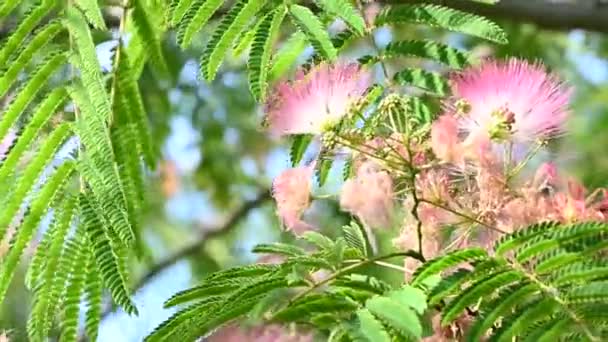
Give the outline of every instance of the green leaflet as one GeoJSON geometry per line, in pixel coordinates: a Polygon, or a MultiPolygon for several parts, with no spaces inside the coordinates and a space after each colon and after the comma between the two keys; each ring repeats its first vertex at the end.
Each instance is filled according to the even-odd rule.
{"type": "Polygon", "coordinates": [[[30,265],[29,271],[32,283],[31,287],[34,291],[34,302],[28,323],[28,333],[31,340],[40,340],[47,336],[61,300],[60,296],[68,275],[65,265],[65,257],[64,241],[70,228],[75,215],[76,201],[74,197],[67,197],[55,211],[53,223],[44,236],[50,238],[47,246],[39,246],[36,251],[36,257],[45,258],[39,262],[44,262],[44,268],[33,261],[30,265]]]}
{"type": "Polygon", "coordinates": [[[379,342],[390,342],[392,341],[388,333],[383,325],[369,310],[364,308],[357,311],[357,316],[359,320],[361,333],[370,341],[379,342]]]}
{"type": "Polygon", "coordinates": [[[135,237],[127,211],[127,195],[122,185],[118,171],[113,163],[115,159],[115,155],[112,149],[112,144],[106,124],[96,112],[83,87],[75,84],[68,91],[74,102],[79,108],[81,112],[79,119],[74,125],[75,130],[85,147],[79,158],[79,170],[84,179],[90,186],[93,196],[92,203],[99,207],[102,218],[111,232],[112,236],[118,236],[121,241],[127,245],[133,244],[135,237]]]}
{"type": "Polygon", "coordinates": [[[369,300],[366,304],[366,308],[375,315],[379,317],[398,330],[412,335],[417,338],[420,338],[422,334],[422,327],[418,317],[413,310],[390,299],[385,297],[376,297],[369,300]]]}
{"type": "Polygon", "coordinates": [[[174,27],[177,26],[191,6],[196,0],[171,0],[167,17],[167,21],[169,22],[170,26],[174,27]]]}
{"type": "Polygon", "coordinates": [[[169,74],[168,67],[163,54],[161,41],[154,27],[155,24],[152,17],[149,12],[150,11],[142,0],[133,0],[133,9],[131,12],[132,19],[138,34],[145,43],[146,41],[146,47],[145,51],[148,51],[150,58],[150,63],[154,66],[154,70],[160,74],[163,78],[169,74]]]}
{"type": "Polygon", "coordinates": [[[52,91],[39,105],[36,109],[31,119],[21,133],[18,139],[3,162],[0,166],[0,184],[6,184],[9,177],[15,169],[17,164],[21,157],[27,150],[38,135],[42,127],[49,121],[56,111],[65,101],[67,97],[67,93],[63,88],[59,88],[52,91]]]}
{"type": "Polygon", "coordinates": [[[292,166],[293,167],[300,163],[303,157],[306,150],[312,141],[313,135],[301,134],[299,135],[294,135],[292,138],[292,142],[290,150],[290,158],[292,166]]]}
{"type": "Polygon", "coordinates": [[[337,57],[337,51],[332,43],[328,33],[320,20],[309,8],[298,5],[292,5],[288,8],[294,23],[300,31],[304,33],[317,52],[319,53],[325,58],[331,61],[335,60],[337,57]]]}
{"type": "MultiPolygon", "coordinates": [[[[203,27],[215,12],[222,5],[224,1],[220,0],[194,0],[194,1],[187,10],[181,16],[180,21],[176,20],[176,16],[179,16],[179,12],[177,12],[177,7],[172,21],[173,25],[177,25],[177,41],[182,48],[185,48],[189,46],[193,38],[195,33],[202,29],[203,27]]],[[[181,2],[187,3],[187,0],[182,0],[181,2]]]]}
{"type": "Polygon", "coordinates": [[[469,65],[472,57],[467,53],[438,42],[427,40],[406,40],[404,41],[394,41],[389,43],[380,53],[381,57],[375,56],[369,56],[359,60],[363,63],[378,62],[381,58],[408,57],[414,57],[428,59],[445,65],[453,69],[461,69],[469,65]]]}
{"type": "Polygon", "coordinates": [[[18,52],[18,56],[12,61],[5,72],[1,75],[0,82],[0,97],[3,97],[22,71],[32,59],[35,53],[39,51],[43,46],[60,32],[63,28],[59,21],[53,21],[45,26],[37,32],[33,38],[18,52]]]}
{"type": "Polygon", "coordinates": [[[103,282],[96,269],[95,259],[91,250],[89,250],[88,255],[89,255],[86,267],[86,275],[84,289],[84,293],[87,304],[87,310],[85,316],[85,332],[91,341],[96,341],[102,312],[102,297],[103,293],[102,288],[103,282]]]}
{"type": "Polygon", "coordinates": [[[66,162],[60,166],[50,178],[46,180],[45,184],[30,205],[29,212],[14,237],[9,250],[3,261],[0,273],[0,301],[3,301],[5,295],[13,275],[14,271],[18,264],[24,250],[31,239],[42,218],[49,206],[53,201],[57,193],[65,182],[69,179],[74,169],[74,164],[71,162],[66,162]]]}
{"type": "Polygon", "coordinates": [[[5,112],[1,114],[0,127],[0,137],[4,137],[15,123],[20,114],[22,114],[29,103],[34,99],[36,95],[51,76],[55,72],[66,62],[66,55],[62,53],[50,53],[45,59],[43,63],[30,76],[23,86],[18,91],[18,93],[5,112]]]}
{"type": "Polygon", "coordinates": [[[450,88],[448,83],[440,74],[419,69],[406,68],[398,72],[394,75],[394,79],[397,84],[414,86],[428,92],[441,96],[445,96],[449,92],[450,88]]]}
{"type": "Polygon", "coordinates": [[[488,329],[490,329],[494,323],[496,321],[502,316],[508,313],[517,304],[525,302],[525,297],[539,290],[535,284],[525,284],[522,286],[507,292],[505,291],[501,292],[500,302],[495,305],[490,306],[488,305],[486,310],[470,329],[468,333],[468,340],[474,341],[478,341],[488,329]]]}
{"type": "Polygon", "coordinates": [[[260,244],[256,245],[251,252],[259,254],[274,254],[286,256],[300,256],[305,255],[305,251],[299,247],[284,243],[280,243],[276,242],[278,243],[260,244]]]}
{"type": "Polygon", "coordinates": [[[252,44],[248,62],[248,70],[250,89],[256,100],[263,102],[266,96],[266,90],[268,83],[268,71],[270,67],[270,62],[273,46],[279,35],[281,26],[286,12],[285,7],[281,6],[276,9],[265,16],[259,24],[256,30],[252,44]]]}
{"type": "Polygon", "coordinates": [[[70,275],[68,284],[63,293],[63,299],[64,305],[62,314],[63,318],[62,322],[61,341],[77,341],[79,317],[79,311],[82,295],[84,291],[86,274],[83,270],[86,269],[89,253],[85,233],[81,224],[76,230],[76,234],[67,242],[65,251],[67,262],[69,266],[68,273],[70,275]]]}
{"type": "Polygon", "coordinates": [[[416,286],[424,281],[424,279],[435,274],[437,274],[449,268],[468,261],[470,262],[478,260],[484,260],[487,256],[487,252],[480,248],[470,248],[452,252],[438,258],[428,261],[420,267],[414,272],[412,285],[416,286]]]}
{"type": "Polygon", "coordinates": [[[262,8],[266,4],[266,0],[239,0],[222,19],[205,48],[200,60],[202,76],[208,81],[212,81],[215,77],[218,71],[219,67],[227,52],[239,33],[244,29],[246,25],[262,8]]]}
{"type": "Polygon", "coordinates": [[[88,21],[88,22],[92,24],[94,28],[101,30],[107,29],[97,0],[75,0],[75,5],[80,8],[83,12],[88,21]]]}
{"type": "Polygon", "coordinates": [[[469,306],[475,305],[480,298],[497,289],[509,284],[514,281],[520,280],[523,277],[516,271],[500,272],[493,273],[477,281],[460,293],[457,299],[452,300],[442,311],[442,324],[447,325],[453,321],[469,306]]]}
{"type": "Polygon", "coordinates": [[[303,52],[307,45],[307,39],[305,34],[299,31],[298,31],[289,38],[272,58],[271,68],[269,74],[269,80],[276,80],[284,76],[288,69],[295,63],[297,59],[303,52]]]}
{"type": "Polygon", "coordinates": [[[152,333],[145,338],[145,341],[150,342],[161,341],[165,341],[175,333],[180,328],[192,324],[192,321],[196,316],[213,309],[217,309],[217,304],[221,302],[224,297],[218,296],[208,297],[204,300],[184,308],[178,311],[170,317],[157,326],[152,333]]]}
{"type": "MultiPolygon", "coordinates": [[[[21,19],[17,27],[9,36],[0,49],[0,65],[6,65],[10,57],[25,40],[25,37],[32,32],[34,28],[44,16],[51,11],[55,4],[55,0],[43,0],[39,5],[30,9],[23,19],[21,19]]],[[[18,1],[8,0],[0,9],[0,17],[5,16],[14,6],[18,5],[18,1]]]]}
{"type": "Polygon", "coordinates": [[[117,84],[118,88],[117,92],[120,99],[117,101],[121,104],[120,108],[124,113],[125,119],[123,123],[129,123],[133,125],[135,136],[136,144],[139,154],[145,161],[147,166],[153,169],[155,168],[158,157],[157,147],[152,138],[152,134],[145,107],[141,96],[137,79],[133,77],[134,73],[129,60],[125,53],[121,57],[116,77],[118,78],[117,84]]]}
{"type": "Polygon", "coordinates": [[[121,265],[122,261],[119,258],[119,254],[114,251],[115,247],[105,231],[105,226],[100,218],[100,213],[86,196],[81,196],[81,212],[83,223],[86,229],[87,235],[92,247],[92,252],[95,258],[96,266],[100,273],[105,285],[109,290],[115,302],[123,308],[129,314],[137,314],[137,310],[130,298],[130,294],[128,288],[125,275],[121,265]]]}
{"type": "Polygon", "coordinates": [[[343,20],[358,36],[364,35],[365,31],[365,22],[363,18],[359,12],[352,4],[349,0],[316,0],[315,2],[321,6],[324,10],[328,14],[336,16],[343,20]]]}
{"type": "Polygon", "coordinates": [[[480,16],[441,6],[429,4],[418,4],[414,5],[398,5],[386,7],[375,19],[375,24],[379,26],[390,23],[404,23],[408,22],[446,29],[452,31],[459,32],[485,39],[501,44],[505,44],[508,42],[506,33],[495,23],[485,18],[480,16]]]}
{"type": "Polygon", "coordinates": [[[61,145],[69,136],[69,125],[66,123],[57,127],[45,141],[43,145],[34,158],[30,162],[15,186],[7,203],[4,204],[3,211],[0,212],[0,237],[5,235],[7,227],[12,223],[13,219],[18,213],[21,206],[27,195],[35,184],[44,168],[53,157],[55,152],[59,149],[61,145]]]}

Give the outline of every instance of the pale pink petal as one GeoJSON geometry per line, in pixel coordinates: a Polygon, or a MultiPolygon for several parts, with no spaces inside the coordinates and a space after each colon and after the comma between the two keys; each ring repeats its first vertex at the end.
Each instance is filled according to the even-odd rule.
{"type": "Polygon", "coordinates": [[[294,230],[296,232],[301,232],[310,227],[300,220],[302,213],[309,207],[310,203],[311,179],[313,171],[313,166],[299,167],[286,170],[277,177],[273,182],[272,190],[273,196],[277,204],[277,209],[279,216],[286,228],[294,230]]]}
{"type": "Polygon", "coordinates": [[[350,64],[341,63],[333,64],[322,63],[313,67],[306,75],[299,73],[293,82],[283,82],[278,84],[272,92],[266,105],[266,112],[271,134],[278,136],[294,134],[319,134],[340,121],[348,112],[351,105],[362,96],[371,83],[371,74],[361,69],[359,65],[354,63],[350,64]]]}
{"type": "Polygon", "coordinates": [[[464,165],[464,156],[459,139],[458,132],[458,121],[451,115],[442,115],[433,123],[431,131],[431,147],[436,156],[441,160],[448,163],[452,163],[456,165],[464,165]]]}
{"type": "Polygon", "coordinates": [[[548,162],[549,163],[544,163],[538,168],[536,172],[532,183],[533,187],[538,189],[542,188],[551,187],[555,187],[558,183],[558,176],[556,164],[548,162]]]}
{"type": "Polygon", "coordinates": [[[553,75],[548,73],[541,64],[532,64],[523,60],[511,59],[507,61],[489,61],[465,70],[450,78],[455,99],[446,103],[447,110],[459,116],[459,126],[464,132],[473,133],[480,130],[488,134],[498,143],[505,141],[511,143],[516,158],[523,157],[530,144],[540,139],[547,139],[563,132],[564,125],[569,115],[568,104],[571,91],[553,75]],[[454,105],[458,101],[466,103],[466,110],[459,110],[463,107],[454,105]]]}
{"type": "Polygon", "coordinates": [[[355,177],[346,181],[342,189],[340,197],[340,205],[344,210],[348,211],[357,216],[365,223],[374,228],[386,228],[390,227],[393,213],[393,188],[392,179],[386,171],[379,169],[375,162],[367,161],[362,164],[358,169],[355,177]]]}

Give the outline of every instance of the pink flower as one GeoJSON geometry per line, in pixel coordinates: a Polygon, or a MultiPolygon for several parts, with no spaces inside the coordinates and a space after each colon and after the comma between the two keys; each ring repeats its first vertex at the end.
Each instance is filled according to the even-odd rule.
{"type": "Polygon", "coordinates": [[[531,142],[552,137],[562,132],[564,124],[568,117],[568,104],[571,91],[552,75],[547,73],[542,64],[532,64],[524,60],[512,59],[505,61],[490,61],[478,66],[469,68],[451,78],[453,93],[457,100],[446,105],[459,118],[460,128],[465,132],[472,134],[480,130],[489,135],[492,140],[499,143],[507,141],[515,144],[515,151],[525,151],[531,142]]]}
{"type": "Polygon", "coordinates": [[[431,147],[436,156],[442,161],[461,166],[464,166],[464,156],[461,144],[460,143],[458,133],[458,120],[452,115],[445,114],[439,117],[437,121],[434,122],[431,129],[431,147]]]}
{"type": "Polygon", "coordinates": [[[300,233],[304,231],[312,229],[312,226],[301,220],[302,213],[309,207],[310,203],[311,179],[314,167],[313,165],[305,167],[292,168],[283,172],[274,180],[272,188],[273,196],[277,204],[278,215],[281,219],[284,226],[296,233],[300,233]]]}
{"type": "Polygon", "coordinates": [[[557,168],[554,163],[547,162],[549,163],[543,163],[537,170],[532,183],[536,189],[543,189],[549,187],[553,187],[557,186],[558,182],[558,177],[557,168]]]}
{"type": "Polygon", "coordinates": [[[299,73],[294,82],[284,82],[277,85],[269,99],[266,105],[267,117],[271,133],[276,136],[295,134],[319,134],[337,124],[348,112],[352,104],[363,95],[371,82],[371,74],[362,70],[358,64],[349,64],[339,63],[334,65],[322,63],[312,68],[307,75],[299,73]]]}
{"type": "Polygon", "coordinates": [[[284,326],[276,325],[260,325],[248,328],[234,324],[230,324],[219,329],[206,339],[210,342],[237,342],[246,341],[269,342],[312,342],[314,337],[310,334],[296,331],[284,326]]]}
{"type": "Polygon", "coordinates": [[[374,162],[366,161],[358,168],[355,178],[348,180],[344,183],[340,197],[340,206],[344,209],[359,217],[362,221],[374,228],[388,228],[391,224],[393,208],[393,188],[392,179],[386,171],[380,170],[374,162]]]}

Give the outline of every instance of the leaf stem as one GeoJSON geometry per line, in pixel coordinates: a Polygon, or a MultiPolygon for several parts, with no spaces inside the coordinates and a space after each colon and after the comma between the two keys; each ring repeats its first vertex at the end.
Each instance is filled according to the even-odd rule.
{"type": "Polygon", "coordinates": [[[329,276],[306,290],[301,292],[290,300],[287,306],[288,306],[299,299],[309,294],[320,287],[343,275],[352,271],[362,266],[384,260],[392,258],[404,256],[407,257],[411,257],[423,262],[424,262],[424,258],[417,251],[411,250],[403,252],[398,252],[362,260],[339,270],[329,276]]]}

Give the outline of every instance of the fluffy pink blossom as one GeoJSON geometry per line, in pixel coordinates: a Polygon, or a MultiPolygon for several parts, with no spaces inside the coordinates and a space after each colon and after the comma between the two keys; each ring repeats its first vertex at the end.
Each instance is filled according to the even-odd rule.
{"type": "Polygon", "coordinates": [[[372,161],[365,161],[358,169],[355,177],[346,181],[343,186],[340,198],[340,204],[342,208],[356,215],[364,222],[370,226],[376,228],[388,228],[391,224],[393,209],[393,186],[392,179],[386,171],[382,170],[372,161]]]}
{"type": "Polygon", "coordinates": [[[431,147],[435,155],[442,161],[461,166],[464,164],[464,156],[461,144],[459,140],[458,131],[458,121],[453,115],[446,114],[439,117],[432,126],[431,131],[431,147]]]}
{"type": "Polygon", "coordinates": [[[306,75],[299,73],[293,82],[284,82],[277,85],[269,99],[266,105],[267,117],[271,133],[276,136],[295,134],[319,134],[338,123],[348,112],[351,105],[364,94],[371,82],[371,74],[361,69],[359,65],[354,63],[350,64],[342,63],[333,64],[321,63],[310,70],[306,75]]]}
{"type": "Polygon", "coordinates": [[[456,102],[452,101],[446,106],[459,117],[460,128],[465,132],[473,134],[478,131],[486,132],[494,142],[507,141],[513,143],[516,151],[526,151],[530,142],[551,137],[562,132],[568,116],[568,104],[571,91],[555,77],[547,72],[541,64],[532,64],[523,60],[511,59],[507,61],[489,61],[477,66],[467,69],[451,78],[452,87],[456,102]]]}
{"type": "Polygon", "coordinates": [[[220,329],[206,339],[210,342],[239,342],[246,341],[269,342],[312,342],[314,337],[310,334],[297,332],[298,331],[292,331],[287,327],[283,327],[279,325],[264,325],[247,328],[248,327],[241,327],[235,324],[231,324],[220,329]]]}
{"type": "Polygon", "coordinates": [[[543,189],[549,187],[553,187],[557,186],[558,182],[558,177],[557,168],[554,163],[547,162],[549,163],[543,163],[537,170],[534,176],[532,184],[535,188],[539,189],[543,189]]]}
{"type": "Polygon", "coordinates": [[[314,166],[310,166],[293,168],[286,170],[282,173],[273,181],[272,192],[277,205],[278,214],[281,219],[284,226],[296,233],[300,233],[304,231],[312,229],[312,226],[302,220],[301,217],[303,213],[310,205],[311,178],[313,173],[314,166]]]}

